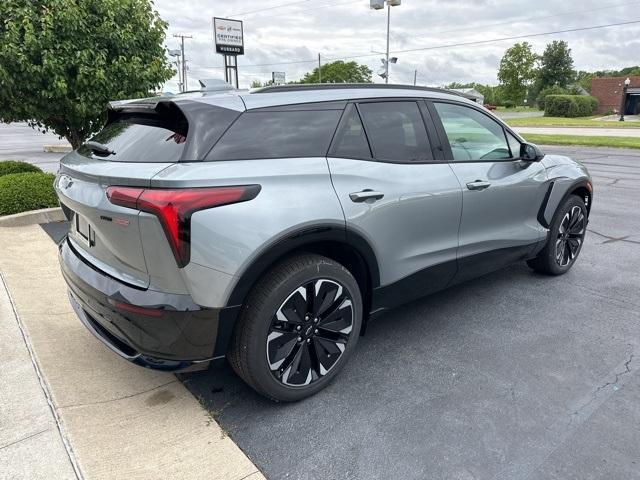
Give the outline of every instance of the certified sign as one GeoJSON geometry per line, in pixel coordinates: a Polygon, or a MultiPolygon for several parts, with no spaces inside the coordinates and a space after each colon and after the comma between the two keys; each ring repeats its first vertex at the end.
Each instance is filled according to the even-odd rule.
{"type": "Polygon", "coordinates": [[[285,72],[272,72],[272,81],[273,85],[284,85],[286,82],[286,76],[285,72]]]}
{"type": "Polygon", "coordinates": [[[244,55],[243,26],[242,21],[219,18],[215,17],[213,21],[214,36],[217,53],[228,55],[244,55]]]}

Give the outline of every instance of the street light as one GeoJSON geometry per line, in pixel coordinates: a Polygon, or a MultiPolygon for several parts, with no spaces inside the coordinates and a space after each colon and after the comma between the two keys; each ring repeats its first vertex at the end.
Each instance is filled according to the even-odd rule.
{"type": "MultiPolygon", "coordinates": [[[[390,60],[389,55],[390,22],[390,11],[392,6],[397,6],[401,5],[401,0],[374,0],[370,0],[370,8],[375,10],[379,10],[384,8],[385,1],[387,5],[387,21],[386,44],[386,55],[385,60],[383,60],[385,71],[384,73],[385,83],[388,83],[389,77],[389,64],[390,60]]],[[[396,63],[398,59],[394,57],[394,61],[391,62],[396,63]]]]}
{"type": "Polygon", "coordinates": [[[619,121],[623,122],[625,121],[624,116],[625,115],[626,103],[627,91],[629,86],[631,82],[630,78],[627,78],[624,82],[624,84],[622,96],[620,113],[621,115],[619,121]]]}
{"type": "Polygon", "coordinates": [[[169,56],[174,57],[176,58],[176,62],[178,73],[178,88],[179,92],[182,92],[182,78],[181,59],[180,61],[181,54],[181,50],[179,49],[168,49],[168,52],[169,56]]]}

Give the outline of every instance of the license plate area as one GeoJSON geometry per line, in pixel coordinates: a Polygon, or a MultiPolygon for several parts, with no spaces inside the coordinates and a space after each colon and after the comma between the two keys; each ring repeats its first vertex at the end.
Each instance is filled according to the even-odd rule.
{"type": "Polygon", "coordinates": [[[92,247],[95,243],[95,234],[91,226],[88,222],[83,216],[76,213],[75,216],[75,226],[76,238],[83,243],[88,247],[92,247]]]}

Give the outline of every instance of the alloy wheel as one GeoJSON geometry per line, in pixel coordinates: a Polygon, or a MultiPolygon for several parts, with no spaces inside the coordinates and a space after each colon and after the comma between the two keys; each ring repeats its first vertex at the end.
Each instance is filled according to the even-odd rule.
{"type": "Polygon", "coordinates": [[[584,214],[583,209],[578,206],[573,206],[570,211],[565,214],[560,224],[558,234],[556,241],[556,261],[560,267],[565,267],[574,261],[580,250],[586,231],[586,218],[584,214]]]}
{"type": "Polygon", "coordinates": [[[296,387],[306,386],[320,379],[334,367],[344,352],[353,328],[354,315],[352,298],[346,288],[334,280],[324,279],[317,279],[302,285],[289,295],[275,313],[270,326],[267,339],[267,361],[273,376],[285,385],[296,387]]]}

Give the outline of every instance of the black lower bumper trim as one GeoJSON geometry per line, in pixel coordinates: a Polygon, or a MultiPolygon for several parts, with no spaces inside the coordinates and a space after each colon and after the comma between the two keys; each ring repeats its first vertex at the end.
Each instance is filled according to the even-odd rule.
{"type": "Polygon", "coordinates": [[[223,318],[222,336],[226,336],[229,321],[224,309],[213,309],[203,308],[195,304],[189,295],[181,295],[135,289],[104,274],[87,264],[80,254],[74,250],[66,239],[60,243],[60,262],[63,275],[69,287],[70,301],[80,320],[92,334],[116,354],[138,365],[154,369],[175,371],[194,370],[206,368],[211,360],[224,355],[224,350],[218,337],[221,313],[223,318]],[[160,311],[162,315],[152,316],[120,310],[112,305],[123,302],[160,311]]]}

